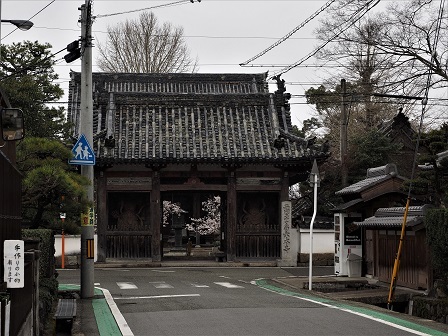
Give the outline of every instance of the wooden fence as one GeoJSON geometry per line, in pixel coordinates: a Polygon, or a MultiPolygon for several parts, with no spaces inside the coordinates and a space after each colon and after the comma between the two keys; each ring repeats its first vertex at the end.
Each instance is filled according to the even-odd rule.
{"type": "Polygon", "coordinates": [[[249,234],[237,233],[236,238],[236,254],[237,258],[277,258],[281,257],[280,253],[281,249],[281,238],[280,233],[251,233],[249,234]]]}
{"type": "Polygon", "coordinates": [[[146,232],[142,233],[129,231],[117,231],[115,232],[107,232],[106,237],[107,244],[106,253],[106,258],[129,259],[138,259],[151,258],[151,235],[146,232]]]}
{"type": "MultiPolygon", "coordinates": [[[[430,279],[428,254],[425,239],[426,236],[423,231],[417,232],[408,232],[404,239],[397,281],[397,285],[418,289],[428,289],[430,279]]],[[[378,255],[379,262],[378,265],[378,280],[386,282],[390,282],[393,270],[395,257],[398,249],[399,237],[400,232],[396,231],[394,236],[390,230],[388,234],[379,234],[379,243],[378,250],[383,252],[378,255]]]]}

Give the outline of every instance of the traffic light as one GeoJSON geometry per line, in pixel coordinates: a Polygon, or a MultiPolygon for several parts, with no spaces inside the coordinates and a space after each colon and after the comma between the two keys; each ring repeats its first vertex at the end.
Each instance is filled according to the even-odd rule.
{"type": "Polygon", "coordinates": [[[67,45],[67,50],[69,53],[63,57],[67,63],[70,63],[74,61],[79,58],[80,58],[81,54],[81,48],[80,50],[79,40],[77,40],[67,45]]]}

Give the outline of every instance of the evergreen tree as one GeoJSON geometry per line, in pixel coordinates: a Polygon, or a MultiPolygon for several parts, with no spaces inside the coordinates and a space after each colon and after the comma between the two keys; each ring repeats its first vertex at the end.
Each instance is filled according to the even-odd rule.
{"type": "Polygon", "coordinates": [[[2,45],[0,48],[0,84],[2,89],[7,96],[12,107],[19,108],[24,112],[26,133],[27,136],[57,139],[64,138],[68,130],[68,126],[65,120],[63,107],[50,107],[46,105],[52,103],[60,99],[63,95],[63,90],[53,82],[59,78],[53,68],[55,62],[50,51],[51,45],[28,41],[20,43],[14,43],[11,45],[2,45]]]}
{"type": "Polygon", "coordinates": [[[88,207],[85,188],[90,182],[71,168],[67,161],[72,155],[71,151],[64,146],[60,141],[42,138],[26,137],[17,148],[17,166],[24,176],[22,186],[23,194],[22,198],[23,220],[32,228],[46,227],[57,228],[61,227],[60,213],[66,213],[65,226],[66,231],[76,231],[78,226],[80,213],[88,207]]]}

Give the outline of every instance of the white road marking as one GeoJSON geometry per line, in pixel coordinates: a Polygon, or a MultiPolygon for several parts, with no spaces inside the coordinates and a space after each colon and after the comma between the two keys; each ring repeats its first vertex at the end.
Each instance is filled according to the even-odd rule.
{"type": "Polygon", "coordinates": [[[126,297],[116,297],[115,300],[134,299],[149,299],[168,298],[187,297],[197,297],[201,295],[199,294],[181,294],[177,295],[167,295],[149,296],[144,296],[126,297]]]}
{"type": "Polygon", "coordinates": [[[291,295],[290,293],[286,293],[275,291],[271,289],[260,286],[262,288],[266,290],[277,294],[286,296],[301,300],[315,303],[326,307],[340,310],[372,320],[376,321],[380,323],[388,325],[396,328],[402,330],[421,336],[428,336],[429,334],[400,325],[393,322],[385,320],[381,318],[373,316],[360,312],[353,310],[348,306],[347,308],[342,307],[333,305],[329,303],[322,302],[317,299],[309,298],[301,296],[291,295]]]}
{"type": "Polygon", "coordinates": [[[215,284],[228,288],[243,288],[245,287],[237,285],[227,282],[214,282],[215,284]]]}
{"type": "Polygon", "coordinates": [[[104,296],[119,328],[122,335],[125,336],[132,336],[134,335],[123,316],[117,306],[109,291],[106,289],[100,288],[98,287],[103,293],[104,296]]]}
{"type": "Polygon", "coordinates": [[[157,283],[159,284],[154,284],[155,287],[160,289],[167,288],[175,288],[171,285],[166,283],[157,283]]]}
{"type": "Polygon", "coordinates": [[[192,283],[192,285],[191,283],[192,287],[199,288],[209,288],[209,287],[208,285],[200,284],[192,283]]]}
{"type": "Polygon", "coordinates": [[[117,282],[117,286],[118,285],[120,289],[125,289],[123,290],[130,289],[135,289],[139,288],[133,283],[131,282],[117,282]]]}
{"type": "Polygon", "coordinates": [[[173,273],[176,271],[172,270],[150,270],[153,272],[168,273],[173,273]]]}

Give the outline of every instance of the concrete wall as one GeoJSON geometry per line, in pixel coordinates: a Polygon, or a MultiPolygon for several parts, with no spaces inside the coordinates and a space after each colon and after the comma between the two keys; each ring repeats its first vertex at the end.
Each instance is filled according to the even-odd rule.
{"type": "MultiPolygon", "coordinates": [[[[65,235],[65,246],[64,250],[66,255],[81,255],[81,235],[65,235]]],[[[62,253],[62,240],[61,235],[55,235],[55,257],[61,257],[62,253]]],[[[94,261],[97,262],[97,235],[94,235],[94,244],[95,252],[94,261]]]]}

